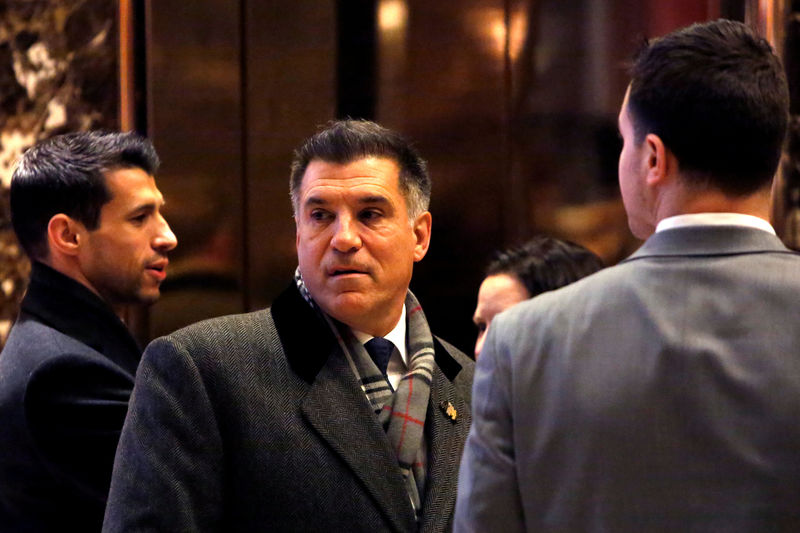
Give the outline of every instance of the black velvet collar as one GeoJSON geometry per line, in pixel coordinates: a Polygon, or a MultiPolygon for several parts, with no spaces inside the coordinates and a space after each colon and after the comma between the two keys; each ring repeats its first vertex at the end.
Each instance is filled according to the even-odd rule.
{"type": "Polygon", "coordinates": [[[26,294],[21,303],[21,311],[30,315],[45,324],[93,348],[133,375],[141,357],[141,350],[125,325],[106,303],[82,284],[42,263],[33,262],[30,283],[26,294]]]}
{"type": "MultiPolygon", "coordinates": [[[[310,384],[336,347],[336,339],[323,319],[301,296],[293,280],[288,287],[273,301],[271,311],[285,354],[292,369],[310,384]]],[[[462,367],[447,351],[438,339],[434,336],[435,361],[446,377],[452,381],[460,371],[462,367]]]]}
{"type": "Polygon", "coordinates": [[[271,309],[272,316],[287,359],[292,369],[306,381],[310,383],[314,381],[317,374],[336,345],[336,339],[321,316],[303,299],[293,280],[289,286],[274,300],[271,309]]]}

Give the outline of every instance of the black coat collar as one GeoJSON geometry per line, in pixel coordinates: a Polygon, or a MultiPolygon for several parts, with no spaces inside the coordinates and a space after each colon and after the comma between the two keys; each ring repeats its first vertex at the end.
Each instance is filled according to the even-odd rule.
{"type": "Polygon", "coordinates": [[[106,303],[82,284],[42,263],[33,262],[30,283],[26,294],[21,303],[21,311],[33,317],[37,320],[93,348],[130,373],[134,374],[141,356],[141,350],[125,325],[106,303]]]}
{"type": "MultiPolygon", "coordinates": [[[[327,360],[332,351],[337,347],[336,339],[325,321],[301,296],[293,280],[288,287],[274,301],[271,308],[272,316],[287,359],[292,369],[306,381],[311,383],[327,360]]],[[[434,336],[435,361],[446,377],[452,381],[460,371],[462,367],[448,352],[438,339],[434,336]]]]}

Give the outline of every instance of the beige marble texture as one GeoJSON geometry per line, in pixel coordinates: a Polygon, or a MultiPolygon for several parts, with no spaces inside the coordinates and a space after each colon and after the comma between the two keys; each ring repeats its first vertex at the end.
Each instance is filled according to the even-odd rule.
{"type": "Polygon", "coordinates": [[[70,131],[104,128],[118,129],[118,41],[117,2],[113,0],[0,0],[0,200],[2,204],[0,211],[0,345],[3,341],[17,313],[19,301],[24,293],[29,266],[14,237],[8,213],[8,188],[15,163],[20,154],[35,142],[53,135],[70,131]]]}

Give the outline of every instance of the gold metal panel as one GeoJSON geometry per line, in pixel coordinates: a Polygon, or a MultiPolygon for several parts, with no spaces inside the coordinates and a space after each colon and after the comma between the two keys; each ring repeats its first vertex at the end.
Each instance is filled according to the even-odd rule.
{"type": "Polygon", "coordinates": [[[150,309],[150,336],[160,335],[202,318],[244,310],[241,268],[243,198],[241,192],[242,170],[241,72],[240,11],[224,0],[201,0],[190,2],[175,0],[159,0],[147,4],[147,57],[148,131],[162,160],[157,183],[166,200],[164,213],[180,243],[171,256],[168,277],[162,287],[162,299],[150,309]]]}
{"type": "Polygon", "coordinates": [[[247,64],[246,108],[247,138],[246,184],[247,194],[247,268],[250,290],[249,308],[258,308],[267,305],[290,281],[297,263],[295,249],[295,233],[289,196],[289,168],[293,150],[305,138],[334,117],[336,96],[335,59],[336,42],[334,4],[333,0],[272,0],[267,2],[249,2],[246,20],[247,64]]]}

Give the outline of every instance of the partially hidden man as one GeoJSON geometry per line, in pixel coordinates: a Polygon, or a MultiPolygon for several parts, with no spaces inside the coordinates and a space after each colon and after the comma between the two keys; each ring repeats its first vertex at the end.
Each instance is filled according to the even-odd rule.
{"type": "Polygon", "coordinates": [[[0,532],[100,531],[117,443],[121,432],[141,350],[120,318],[128,304],[149,304],[157,300],[168,262],[167,255],[178,243],[161,213],[163,200],[153,178],[160,162],[150,142],[132,133],[86,132],[57,136],[39,143],[23,155],[13,174],[10,193],[11,219],[17,238],[32,262],[31,282],[23,299],[19,316],[0,355],[0,532]]]}
{"type": "Polygon", "coordinates": [[[620,188],[631,231],[646,242],[630,258],[564,288],[535,298],[495,317],[476,368],[472,426],[461,469],[455,529],[460,532],[739,532],[800,531],[800,254],[787,250],[769,224],[770,188],[780,157],[788,116],[788,89],[782,66],[768,43],[739,22],[721,20],[687,27],[651,42],[637,57],[618,119],[623,146],[619,161],[620,188]]]}
{"type": "Polygon", "coordinates": [[[368,121],[336,121],[303,143],[296,152],[291,174],[291,196],[295,214],[298,266],[294,279],[268,310],[204,321],[153,342],[145,351],[117,455],[103,531],[365,531],[448,531],[452,528],[458,464],[470,422],[469,406],[473,367],[470,358],[432,334],[419,302],[408,289],[414,264],[426,255],[431,235],[430,182],[424,162],[400,135],[368,121]]]}

